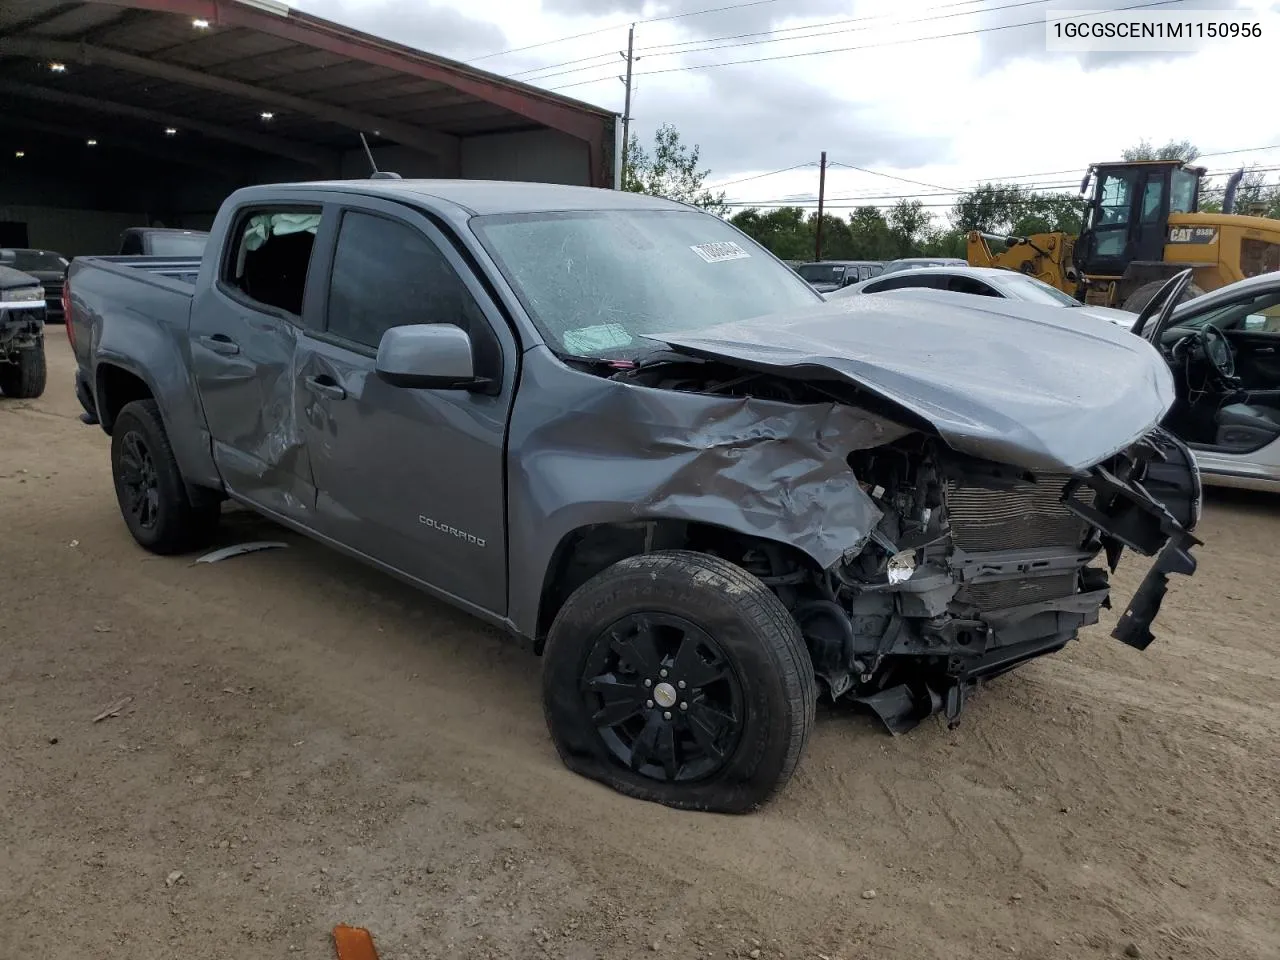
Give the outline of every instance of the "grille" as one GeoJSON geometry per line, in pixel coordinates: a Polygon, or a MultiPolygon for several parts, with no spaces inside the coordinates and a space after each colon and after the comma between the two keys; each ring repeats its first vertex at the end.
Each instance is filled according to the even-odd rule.
{"type": "MultiPolygon", "coordinates": [[[[959,549],[974,552],[1057,546],[1077,547],[1081,543],[1088,525],[1068,510],[1060,500],[1062,488],[1071,478],[1065,474],[1039,474],[1037,483],[1020,483],[1010,489],[998,490],[961,486],[952,481],[947,481],[946,500],[953,542],[959,549]]],[[[1093,493],[1087,487],[1077,491],[1077,498],[1087,504],[1092,503],[1093,493]]]]}
{"type": "Polygon", "coordinates": [[[957,593],[956,600],[961,603],[969,604],[982,611],[1006,609],[1069,596],[1075,594],[1076,572],[1024,579],[997,581],[967,585],[957,593]]]}
{"type": "Polygon", "coordinates": [[[61,299],[63,288],[63,281],[47,281],[41,284],[45,290],[46,300],[46,306],[49,311],[61,314],[62,309],[61,299]]]}

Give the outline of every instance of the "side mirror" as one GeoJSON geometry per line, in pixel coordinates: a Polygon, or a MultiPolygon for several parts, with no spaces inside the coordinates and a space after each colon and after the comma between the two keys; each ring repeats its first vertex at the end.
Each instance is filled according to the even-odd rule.
{"type": "Polygon", "coordinates": [[[458,326],[450,324],[419,324],[389,328],[380,339],[375,368],[378,376],[392,386],[422,389],[473,389],[487,385],[488,381],[475,376],[472,348],[468,334],[458,326]]]}

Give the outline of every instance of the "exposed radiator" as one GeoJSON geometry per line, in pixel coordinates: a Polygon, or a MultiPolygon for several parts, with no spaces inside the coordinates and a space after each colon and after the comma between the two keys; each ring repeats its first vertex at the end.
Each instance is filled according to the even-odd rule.
{"type": "Polygon", "coordinates": [[[972,584],[962,587],[955,598],[957,602],[970,604],[982,611],[1006,609],[1069,596],[1075,593],[1077,573],[1073,571],[1065,574],[972,584]]]}
{"type": "MultiPolygon", "coordinates": [[[[1071,476],[1064,474],[1037,474],[1037,483],[1020,483],[1011,489],[995,490],[972,486],[957,486],[953,480],[946,483],[946,501],[954,545],[962,550],[976,552],[1041,547],[1080,546],[1088,525],[1069,511],[1061,501],[1061,491],[1071,476]]],[[[1086,503],[1092,503],[1093,493],[1087,487],[1077,491],[1077,498],[1086,503]]]]}

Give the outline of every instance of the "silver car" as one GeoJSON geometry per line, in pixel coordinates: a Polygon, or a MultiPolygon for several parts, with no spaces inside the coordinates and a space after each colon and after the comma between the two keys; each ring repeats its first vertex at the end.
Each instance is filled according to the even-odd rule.
{"type": "Polygon", "coordinates": [[[964,266],[925,267],[886,274],[825,294],[828,301],[846,297],[899,290],[940,291],[947,293],[1007,299],[1077,309],[1083,315],[1092,315],[1126,327],[1131,326],[1135,318],[1132,312],[1098,306],[1086,305],[1058,289],[1036,278],[1009,270],[964,266]]]}
{"type": "Polygon", "coordinates": [[[1157,316],[1146,322],[1143,334],[1157,345],[1174,371],[1179,398],[1163,423],[1193,449],[1205,484],[1280,492],[1280,271],[1239,281],[1179,304],[1163,324],[1157,316]]]}

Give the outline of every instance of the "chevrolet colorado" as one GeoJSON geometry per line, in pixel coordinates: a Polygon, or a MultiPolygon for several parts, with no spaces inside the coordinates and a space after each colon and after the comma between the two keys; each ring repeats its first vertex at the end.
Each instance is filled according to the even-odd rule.
{"type": "Polygon", "coordinates": [[[125,523],[141,546],[162,554],[188,550],[211,538],[226,497],[399,577],[529,641],[543,659],[543,706],[550,733],[567,766],[627,794],[681,808],[738,812],[755,809],[790,778],[808,740],[818,696],[864,704],[898,732],[937,712],[955,722],[977,682],[1064,647],[1110,603],[1109,576],[1126,548],[1157,559],[1113,635],[1144,649],[1170,573],[1191,574],[1201,485],[1192,455],[1159,425],[1175,396],[1170,372],[1152,345],[1109,323],[1084,324],[1032,303],[1001,311],[903,298],[859,298],[829,305],[794,272],[721,219],[678,203],[622,192],[530,183],[365,180],[248,187],[223,202],[202,259],[76,258],[71,267],[69,333],[101,427],[110,437],[114,485],[125,523]]]}

